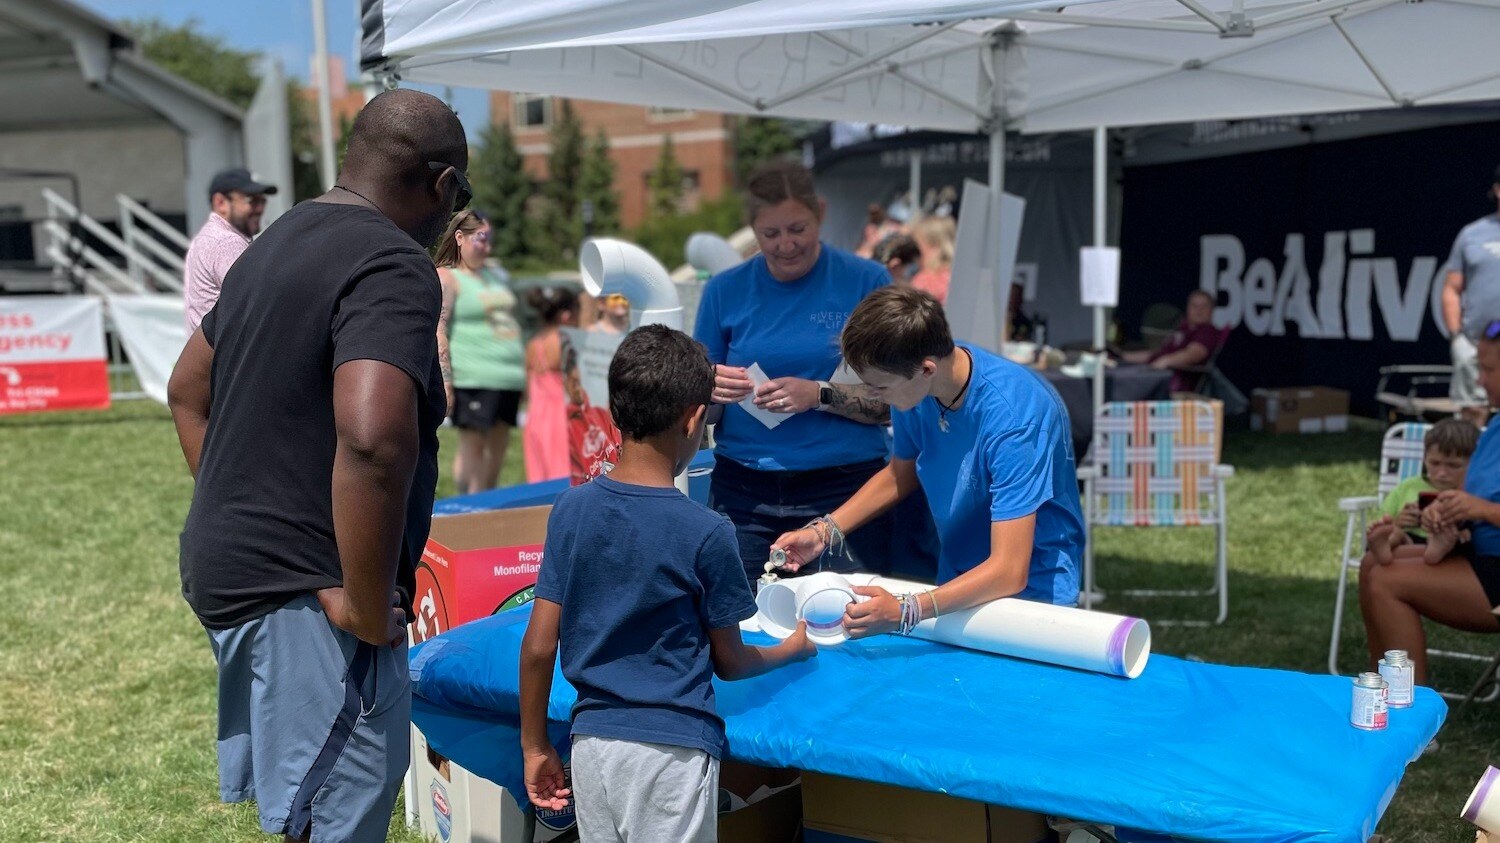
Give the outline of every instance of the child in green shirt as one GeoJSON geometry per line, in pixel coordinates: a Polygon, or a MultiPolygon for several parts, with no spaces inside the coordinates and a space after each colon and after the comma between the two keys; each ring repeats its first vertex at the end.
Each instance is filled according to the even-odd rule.
{"type": "Polygon", "coordinates": [[[1471,456],[1476,448],[1479,432],[1471,423],[1458,419],[1445,419],[1432,426],[1424,438],[1423,470],[1421,474],[1403,481],[1387,494],[1381,506],[1382,516],[1370,526],[1367,537],[1369,552],[1365,561],[1372,559],[1379,564],[1388,564],[1395,559],[1421,556],[1431,564],[1439,561],[1450,553],[1461,537],[1456,534],[1430,537],[1420,527],[1422,494],[1462,488],[1471,456]]]}

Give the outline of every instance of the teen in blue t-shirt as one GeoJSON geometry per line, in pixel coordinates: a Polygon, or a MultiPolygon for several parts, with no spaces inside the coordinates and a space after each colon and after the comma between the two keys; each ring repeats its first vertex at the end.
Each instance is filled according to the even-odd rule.
{"type": "MultiPolygon", "coordinates": [[[[888,419],[887,408],[831,381],[841,361],[837,338],[847,316],[867,294],[890,283],[887,271],[877,264],[819,242],[823,205],[805,168],[781,162],[756,174],[747,184],[747,214],[762,254],[713,278],[704,289],[694,332],[717,367],[714,393],[716,464],[711,480],[711,505],[734,522],[746,576],[754,582],[768,559],[772,539],[841,502],[884,466],[889,451],[882,427],[888,419]],[[738,404],[749,396],[765,411],[787,417],[771,429],[738,404]],[[756,390],[747,370],[756,363],[770,380],[756,390]]],[[[889,518],[881,518],[852,543],[853,560],[831,560],[841,571],[860,567],[887,572],[891,534],[889,518]]]]}
{"type": "Polygon", "coordinates": [[[560,494],[551,514],[531,619],[523,642],[520,691],[522,742],[528,798],[540,808],[562,809],[567,796],[561,763],[547,736],[547,706],[558,652],[563,676],[574,686],[572,779],[580,834],[584,840],[633,839],[712,840],[716,827],[718,763],[726,748],[723,721],[716,711],[712,676],[728,680],[750,677],[815,654],[801,624],[793,636],[773,648],[745,647],[737,624],[756,612],[729,522],[681,494],[672,483],[700,448],[714,372],[700,345],[681,332],[653,324],[632,332],[619,346],[609,370],[610,410],[624,440],[620,460],[610,474],[560,494]]]}
{"type": "Polygon", "coordinates": [[[806,528],[780,537],[775,546],[787,549],[794,568],[821,554],[829,543],[889,509],[921,483],[942,539],[936,590],[910,598],[916,605],[904,607],[884,589],[858,589],[873,599],[850,606],[844,623],[854,637],[897,629],[904,609],[918,612],[918,621],[1010,596],[1063,605],[1076,604],[1084,535],[1067,414],[1058,395],[1034,373],[981,349],[954,344],[941,306],[928,294],[909,288],[892,288],[874,293],[852,313],[842,336],[843,353],[868,387],[894,409],[895,459],[844,504],[806,528]]]}

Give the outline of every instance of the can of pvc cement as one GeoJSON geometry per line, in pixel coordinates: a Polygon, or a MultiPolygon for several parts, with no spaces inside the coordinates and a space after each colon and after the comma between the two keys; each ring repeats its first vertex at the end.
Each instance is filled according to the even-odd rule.
{"type": "Polygon", "coordinates": [[[1391,708],[1403,708],[1412,706],[1414,693],[1414,667],[1408,658],[1406,651],[1401,650],[1386,651],[1385,656],[1378,663],[1379,674],[1387,683],[1387,706],[1391,708]]]}
{"type": "Polygon", "coordinates": [[[1387,683],[1379,673],[1365,672],[1354,679],[1351,718],[1351,724],[1357,728],[1368,730],[1383,730],[1387,727],[1388,717],[1386,702],[1387,683]]]}

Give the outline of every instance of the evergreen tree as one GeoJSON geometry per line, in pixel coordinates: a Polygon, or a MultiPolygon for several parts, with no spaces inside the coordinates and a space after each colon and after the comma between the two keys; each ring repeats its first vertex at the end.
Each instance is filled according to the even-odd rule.
{"type": "Polygon", "coordinates": [[[582,166],[580,181],[580,205],[586,202],[590,204],[593,216],[590,231],[595,236],[604,236],[616,234],[620,231],[620,204],[615,185],[616,177],[616,166],[611,156],[608,137],[601,128],[589,145],[582,166]]]}
{"type": "Polygon", "coordinates": [[[754,171],[766,163],[794,155],[798,149],[798,139],[786,121],[776,118],[754,117],[741,117],[737,123],[734,140],[735,167],[738,184],[743,186],[754,171]]]}
{"type": "Polygon", "coordinates": [[[549,132],[551,151],[548,158],[548,177],[541,190],[544,203],[541,211],[542,230],[550,242],[546,257],[569,262],[575,257],[582,237],[581,219],[579,214],[580,182],[585,143],[582,126],[568,100],[561,100],[561,106],[549,132]]]}
{"type": "Polygon", "coordinates": [[[665,217],[678,215],[684,193],[684,172],[676,157],[671,135],[666,135],[656,164],[648,179],[649,193],[649,206],[652,217],[665,217]]]}
{"type": "Polygon", "coordinates": [[[533,192],[533,186],[524,170],[523,159],[509,121],[487,127],[481,135],[479,147],[472,157],[467,175],[474,188],[473,206],[482,211],[490,218],[492,230],[492,253],[503,262],[512,262],[529,254],[526,214],[528,200],[533,192]]]}

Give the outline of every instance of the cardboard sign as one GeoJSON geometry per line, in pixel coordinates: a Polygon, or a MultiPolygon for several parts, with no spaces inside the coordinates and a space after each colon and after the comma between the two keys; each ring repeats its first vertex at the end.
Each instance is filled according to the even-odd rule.
{"type": "Polygon", "coordinates": [[[98,299],[80,296],[28,296],[0,298],[0,414],[46,411],[108,408],[110,400],[101,304],[98,299]]]}

